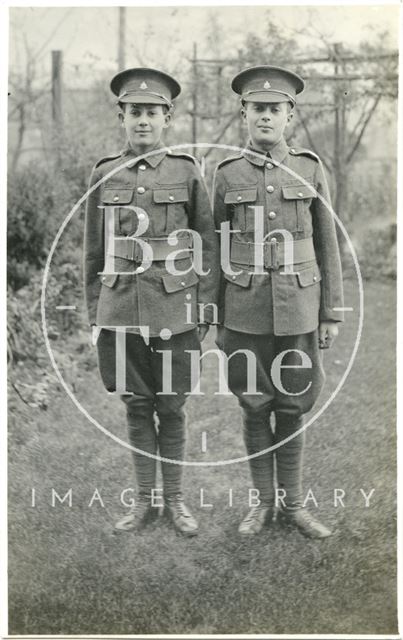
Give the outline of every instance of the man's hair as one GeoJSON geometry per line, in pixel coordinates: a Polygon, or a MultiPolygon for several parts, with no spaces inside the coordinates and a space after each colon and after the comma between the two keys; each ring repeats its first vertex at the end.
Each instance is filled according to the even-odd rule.
{"type": "MultiPolygon", "coordinates": [[[[163,111],[164,115],[170,112],[171,110],[169,106],[164,104],[160,105],[154,105],[156,104],[151,105],[151,102],[150,104],[146,106],[154,106],[153,107],[157,106],[161,106],[163,111]]],[[[124,114],[126,105],[132,104],[136,104],[134,103],[126,103],[118,102],[118,106],[124,114]]]]}

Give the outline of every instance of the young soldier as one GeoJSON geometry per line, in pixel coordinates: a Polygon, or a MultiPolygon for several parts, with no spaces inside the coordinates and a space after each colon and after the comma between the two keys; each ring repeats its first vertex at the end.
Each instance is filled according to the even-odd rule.
{"type": "Polygon", "coordinates": [[[231,226],[230,273],[223,273],[219,307],[223,326],[219,332],[219,344],[228,357],[239,349],[247,349],[255,355],[257,366],[257,394],[247,395],[246,355],[236,354],[229,361],[229,387],[238,398],[243,411],[244,438],[249,457],[291,438],[276,449],[249,459],[252,481],[259,492],[260,504],[252,508],[239,527],[240,534],[255,535],[273,520],[275,502],[273,457],[276,461],[280,518],[310,537],[323,538],[331,533],[304,508],[301,481],[304,431],[292,437],[303,425],[303,415],[312,408],[320,392],[324,379],[319,348],[329,348],[338,333],[338,322],[342,320],[342,278],[334,220],[321,198],[329,203],[329,194],[321,162],[315,153],[302,148],[289,148],[284,138],[284,132],[292,118],[296,97],[304,88],[303,79],[288,70],[270,66],[260,66],[244,70],[233,79],[232,89],[241,96],[241,114],[248,127],[250,139],[248,145],[238,156],[227,159],[219,164],[216,171],[214,214],[217,229],[228,220],[231,226]],[[259,274],[256,267],[259,248],[255,234],[259,214],[264,231],[262,254],[264,265],[259,274]],[[269,424],[273,413],[275,417],[275,434],[269,424]]]}
{"type": "Polygon", "coordinates": [[[91,178],[90,187],[102,181],[87,200],[85,231],[85,291],[90,323],[100,330],[97,346],[101,377],[107,390],[113,393],[117,388],[116,356],[123,343],[125,372],[122,399],[126,403],[130,444],[138,450],[133,453],[138,492],[135,507],[114,526],[118,530],[140,529],[159,514],[155,507],[156,461],[152,456],[160,454],[165,511],[178,531],[185,535],[196,535],[198,524],[183,501],[181,481],[182,465],[168,462],[184,460],[185,418],[183,410],[190,379],[190,355],[185,350],[198,350],[212,320],[217,289],[218,245],[208,195],[194,158],[185,154],[172,154],[162,146],[161,135],[170,124],[172,101],[180,92],[180,85],[167,74],[147,67],[122,71],[112,79],[111,90],[118,98],[120,122],[127,136],[127,146],[119,155],[101,159],[95,166],[91,178]],[[197,231],[203,242],[203,274],[198,276],[192,266],[192,237],[188,229],[197,231]],[[142,245],[131,237],[137,233],[152,251],[152,264],[144,267],[142,245]],[[112,211],[113,237],[106,255],[104,250],[108,211],[112,211]],[[177,246],[168,245],[169,233],[180,230],[177,246]],[[164,368],[170,380],[163,385],[164,368]],[[122,326],[127,330],[122,343],[122,326]],[[177,250],[177,259],[168,259],[177,250]],[[156,428],[154,412],[159,420],[156,428]]]}

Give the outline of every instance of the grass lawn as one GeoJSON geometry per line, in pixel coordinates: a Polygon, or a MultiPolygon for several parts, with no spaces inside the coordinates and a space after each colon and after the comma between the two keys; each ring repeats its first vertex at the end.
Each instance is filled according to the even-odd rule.
{"type": "MultiPolygon", "coordinates": [[[[395,387],[394,354],[394,282],[365,282],[365,327],[355,364],[341,392],[322,417],[307,432],[304,485],[312,490],[320,506],[311,510],[336,533],[326,541],[308,541],[297,532],[285,530],[277,525],[252,541],[243,541],[237,534],[237,525],[248,509],[247,494],[250,483],[247,463],[210,467],[185,467],[186,498],[200,521],[200,536],[192,539],[179,538],[164,520],[138,534],[112,535],[114,519],[124,511],[119,499],[121,491],[133,486],[130,453],[91,425],[55,383],[47,412],[18,403],[9,419],[9,633],[14,634],[101,634],[222,633],[397,634],[396,602],[395,387]],[[72,505],[51,503],[52,486],[61,496],[72,488],[72,505]],[[332,505],[334,488],[345,489],[344,508],[332,505]],[[360,488],[367,493],[375,489],[367,509],[360,488]],[[96,488],[103,500],[88,506],[96,488]],[[204,501],[213,507],[200,507],[200,489],[204,488],[204,501]],[[36,506],[31,508],[31,488],[36,488],[36,506]],[[228,489],[233,488],[233,506],[228,505],[228,489]]],[[[214,396],[216,378],[214,357],[204,363],[203,397],[188,401],[189,432],[187,458],[191,460],[220,460],[243,455],[240,415],[235,398],[214,396]],[[207,454],[201,451],[201,432],[207,432],[207,454]]],[[[126,439],[124,404],[104,392],[96,370],[77,372],[77,394],[85,407],[117,436],[126,439]]],[[[349,315],[334,349],[326,354],[327,385],[322,399],[329,397],[349,359],[357,327],[356,312],[349,315]]],[[[357,306],[356,294],[348,283],[345,306],[357,306]]],[[[214,347],[213,335],[209,335],[205,346],[214,347]]]]}

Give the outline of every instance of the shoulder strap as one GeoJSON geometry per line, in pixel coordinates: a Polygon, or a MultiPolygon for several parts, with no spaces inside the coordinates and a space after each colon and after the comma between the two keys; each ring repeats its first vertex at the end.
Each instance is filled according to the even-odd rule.
{"type": "Polygon", "coordinates": [[[242,158],[244,156],[240,155],[236,155],[238,156],[231,156],[225,159],[218,163],[217,168],[217,169],[222,167],[236,160],[238,160],[242,158]]]}
{"type": "Polygon", "coordinates": [[[306,156],[311,158],[319,162],[320,160],[319,156],[311,150],[300,147],[293,147],[289,149],[289,153],[292,155],[297,156],[306,156]]]}
{"type": "Polygon", "coordinates": [[[108,156],[104,157],[97,161],[94,168],[96,168],[103,164],[104,163],[109,161],[114,160],[120,157],[122,155],[120,154],[115,154],[117,155],[108,156]]]}
{"type": "Polygon", "coordinates": [[[169,153],[168,152],[167,157],[172,157],[177,158],[177,157],[189,160],[193,162],[193,163],[197,165],[198,163],[196,159],[196,158],[189,154],[175,151],[176,152],[169,153]]]}

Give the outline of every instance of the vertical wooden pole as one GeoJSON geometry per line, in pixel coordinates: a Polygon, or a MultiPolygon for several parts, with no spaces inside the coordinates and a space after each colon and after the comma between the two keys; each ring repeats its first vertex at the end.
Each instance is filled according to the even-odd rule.
{"type": "Polygon", "coordinates": [[[56,50],[51,52],[52,60],[52,75],[51,80],[52,102],[52,119],[55,126],[59,129],[62,124],[62,72],[62,51],[56,50]]]}
{"type": "MultiPolygon", "coordinates": [[[[195,144],[197,143],[197,128],[198,88],[198,76],[197,53],[197,44],[193,42],[193,54],[192,67],[193,73],[192,96],[192,143],[195,144]]],[[[194,155],[197,155],[195,150],[193,150],[194,155]]]]}
{"type": "Polygon", "coordinates": [[[122,70],[125,66],[126,50],[126,7],[118,7],[119,15],[118,38],[118,71],[122,70]]]}
{"type": "MultiPolygon", "coordinates": [[[[334,167],[335,189],[335,199],[334,201],[336,213],[342,221],[345,215],[346,193],[345,140],[345,133],[346,119],[344,99],[341,86],[338,80],[335,80],[334,98],[335,102],[334,146],[334,167]]],[[[342,45],[336,42],[333,47],[334,51],[334,72],[336,77],[344,67],[340,60],[340,55],[342,52],[342,45]]],[[[338,225],[337,231],[340,249],[343,255],[345,247],[344,237],[338,225]]]]}

